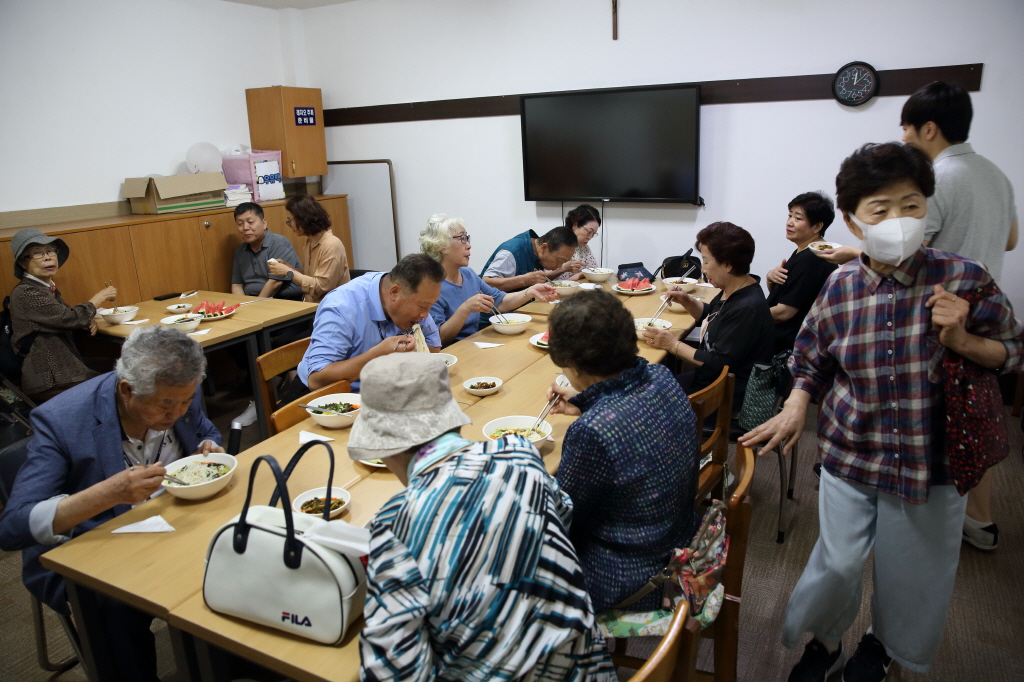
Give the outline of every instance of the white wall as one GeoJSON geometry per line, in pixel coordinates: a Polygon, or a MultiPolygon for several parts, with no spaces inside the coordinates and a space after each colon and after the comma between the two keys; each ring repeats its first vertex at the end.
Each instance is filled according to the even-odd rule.
{"type": "Polygon", "coordinates": [[[0,211],[118,201],[123,178],[154,173],[168,175],[184,171],[184,154],[194,142],[206,141],[221,147],[249,141],[244,89],[282,83],[281,39],[277,11],[214,0],[0,0],[0,119],[0,154],[4,167],[4,180],[0,185],[0,211]]]}
{"type": "MultiPolygon", "coordinates": [[[[975,117],[970,142],[1003,169],[1024,196],[1024,130],[1018,115],[1024,108],[1024,44],[1024,4],[1016,0],[904,0],[860,0],[856,2],[652,0],[620,3],[619,41],[610,39],[610,4],[581,0],[362,0],[303,11],[310,85],[323,89],[326,108],[571,89],[833,72],[855,58],[886,69],[984,62],[983,90],[973,94],[975,117]]],[[[834,194],[834,178],[841,160],[863,142],[898,139],[901,98],[880,98],[854,111],[829,101],[703,106],[700,191],[708,206],[701,210],[682,205],[610,204],[605,209],[609,264],[639,260],[652,264],[690,247],[697,229],[716,220],[730,220],[751,230],[759,246],[752,270],[762,274],[791,252],[783,234],[787,202],[799,192],[819,188],[834,194]]],[[[502,117],[328,128],[327,141],[330,160],[385,158],[393,159],[403,251],[415,250],[417,232],[431,213],[442,211],[464,217],[474,238],[474,264],[480,266],[500,241],[526,228],[546,229],[559,221],[559,204],[524,202],[518,117],[502,117]]],[[[1007,256],[1003,286],[1024,307],[1024,249],[1007,256]]],[[[827,235],[840,242],[855,243],[839,221],[827,235]]]]}

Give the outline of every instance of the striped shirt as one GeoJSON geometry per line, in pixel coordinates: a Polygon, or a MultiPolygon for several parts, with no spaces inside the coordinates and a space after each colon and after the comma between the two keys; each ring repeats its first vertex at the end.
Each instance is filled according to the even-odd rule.
{"type": "MultiPolygon", "coordinates": [[[[823,465],[832,475],[877,489],[916,504],[927,503],[930,485],[951,485],[941,432],[943,421],[939,367],[945,353],[925,302],[933,295],[935,283],[958,295],[993,281],[979,263],[945,252],[922,247],[887,277],[871,270],[864,261],[853,261],[834,272],[801,327],[790,362],[795,388],[805,390],[822,403],[819,418],[819,450],[823,465]]],[[[1008,357],[1001,371],[1010,372],[1024,370],[1024,326],[1016,318],[1004,293],[998,293],[972,306],[966,327],[972,334],[1004,342],[1008,357]]]]}
{"type": "Polygon", "coordinates": [[[372,521],[364,629],[361,633],[362,681],[447,680],[616,681],[615,671],[595,622],[579,563],[565,531],[571,515],[571,501],[546,472],[538,451],[524,439],[513,436],[495,442],[476,443],[410,480],[410,486],[387,502],[372,521]]]}

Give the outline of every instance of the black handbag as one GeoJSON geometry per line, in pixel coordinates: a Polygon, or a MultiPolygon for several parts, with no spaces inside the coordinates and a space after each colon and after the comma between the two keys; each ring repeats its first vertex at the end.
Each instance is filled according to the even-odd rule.
{"type": "Polygon", "coordinates": [[[699,276],[701,269],[701,262],[699,258],[692,255],[693,248],[680,256],[672,256],[665,258],[660,266],[654,273],[655,277],[660,274],[662,278],[677,277],[694,277],[699,276]]]}

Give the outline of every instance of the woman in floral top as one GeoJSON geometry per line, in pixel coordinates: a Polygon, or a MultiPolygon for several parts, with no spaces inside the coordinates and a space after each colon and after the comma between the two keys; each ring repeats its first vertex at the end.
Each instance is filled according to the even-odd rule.
{"type": "MultiPolygon", "coordinates": [[[[552,387],[563,399],[553,411],[580,416],[566,432],[557,479],[574,504],[574,515],[570,533],[595,610],[601,612],[630,597],[666,566],[674,548],[687,546],[700,521],[693,506],[698,476],[698,444],[695,415],[684,392],[668,368],[638,358],[633,317],[613,295],[598,290],[581,292],[557,306],[550,316],[550,355],[572,384],[572,388],[552,387]]],[[[653,610],[660,606],[660,592],[655,591],[631,606],[631,610],[653,610]]]]}
{"type": "Polygon", "coordinates": [[[587,244],[597,235],[602,222],[598,210],[591,205],[583,204],[573,210],[566,216],[565,225],[573,230],[578,240],[578,244],[572,260],[565,264],[569,267],[568,271],[559,276],[555,280],[580,280],[584,275],[579,271],[583,268],[599,268],[598,262],[587,244]]]}

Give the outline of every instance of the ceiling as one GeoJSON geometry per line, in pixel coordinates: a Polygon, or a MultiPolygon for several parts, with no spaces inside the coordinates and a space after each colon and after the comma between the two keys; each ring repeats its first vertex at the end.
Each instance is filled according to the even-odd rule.
{"type": "Polygon", "coordinates": [[[351,2],[355,0],[223,0],[225,1],[276,9],[292,8],[297,9],[305,9],[351,2]]]}

